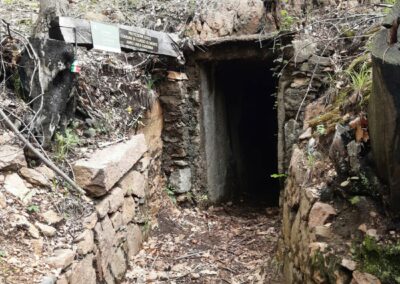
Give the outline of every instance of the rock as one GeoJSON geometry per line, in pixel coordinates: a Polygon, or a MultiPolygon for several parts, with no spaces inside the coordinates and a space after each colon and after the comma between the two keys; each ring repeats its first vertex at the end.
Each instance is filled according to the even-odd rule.
{"type": "Polygon", "coordinates": [[[94,228],[98,220],[97,213],[93,213],[87,217],[86,216],[83,220],[83,227],[90,230],[94,228]]]}
{"type": "Polygon", "coordinates": [[[318,64],[320,66],[327,67],[332,65],[331,59],[330,57],[326,57],[320,56],[314,54],[310,57],[309,61],[311,64],[316,65],[318,64]]]}
{"type": "Polygon", "coordinates": [[[303,140],[308,139],[312,137],[312,128],[310,127],[298,137],[300,138],[298,139],[303,140]]]}
{"type": "Polygon", "coordinates": [[[285,165],[287,165],[291,162],[290,160],[292,156],[292,152],[295,144],[297,142],[300,129],[300,126],[298,122],[293,119],[290,119],[284,126],[285,144],[284,142],[285,160],[285,165]]]}
{"type": "Polygon", "coordinates": [[[114,213],[110,216],[111,223],[112,222],[114,230],[117,231],[123,226],[122,214],[118,211],[114,213]]]}
{"type": "Polygon", "coordinates": [[[124,276],[127,269],[127,264],[126,266],[127,260],[125,259],[125,255],[122,249],[123,248],[119,248],[114,254],[112,258],[111,265],[110,263],[111,271],[112,273],[117,280],[121,280],[124,276]]]}
{"type": "Polygon", "coordinates": [[[69,282],[67,277],[64,273],[64,275],[60,276],[56,283],[57,284],[69,284],[69,282]]]}
{"type": "Polygon", "coordinates": [[[349,161],[351,172],[355,174],[358,174],[360,170],[361,166],[359,158],[362,148],[361,143],[357,143],[357,142],[353,140],[347,146],[347,150],[349,157],[349,161]]]}
{"type": "Polygon", "coordinates": [[[101,200],[95,207],[98,214],[99,218],[103,218],[107,213],[112,213],[116,211],[121,207],[124,202],[124,193],[125,191],[121,188],[117,187],[112,190],[111,194],[110,194],[101,200]]]}
{"type": "Polygon", "coordinates": [[[294,58],[295,63],[302,63],[308,60],[315,53],[317,46],[315,42],[310,39],[304,39],[300,40],[293,40],[292,42],[294,50],[294,51],[296,55],[294,58]]]}
{"type": "Polygon", "coordinates": [[[27,230],[30,236],[36,239],[39,239],[40,237],[39,231],[38,230],[34,225],[29,222],[25,216],[17,214],[14,214],[12,217],[13,220],[12,225],[17,227],[21,227],[27,230]]]}
{"type": "Polygon", "coordinates": [[[142,174],[137,171],[131,171],[125,175],[121,180],[118,185],[125,190],[126,194],[127,195],[134,195],[140,198],[144,198],[145,194],[146,180],[143,174],[142,174]]]}
{"type": "Polygon", "coordinates": [[[23,149],[19,147],[8,145],[2,145],[0,148],[0,170],[16,170],[22,167],[26,167],[27,165],[24,154],[23,149]]]}
{"type": "Polygon", "coordinates": [[[341,269],[337,270],[335,270],[334,274],[336,279],[335,284],[346,284],[350,283],[351,279],[351,276],[346,272],[341,269]]]}
{"type": "Polygon", "coordinates": [[[32,240],[31,243],[33,249],[34,255],[38,257],[42,255],[44,243],[42,238],[38,238],[40,239],[32,240]]]}
{"type": "Polygon", "coordinates": [[[357,263],[355,261],[344,258],[343,260],[342,258],[341,265],[351,271],[354,271],[356,269],[357,265],[357,263]]]}
{"type": "Polygon", "coordinates": [[[203,41],[219,37],[232,35],[255,34],[259,31],[262,25],[265,21],[269,21],[266,27],[268,33],[277,30],[274,22],[264,18],[265,16],[265,9],[261,0],[244,0],[240,1],[234,0],[228,0],[222,1],[212,0],[207,3],[207,5],[201,6],[197,12],[198,16],[190,23],[188,27],[192,32],[195,38],[203,41]]]}
{"type": "Polygon", "coordinates": [[[338,173],[346,173],[346,175],[348,171],[347,160],[346,162],[347,153],[344,140],[343,141],[343,136],[349,131],[348,127],[344,127],[337,123],[336,127],[336,131],[331,145],[329,151],[329,157],[331,158],[335,165],[335,167],[338,173]]]}
{"type": "Polygon", "coordinates": [[[38,185],[41,186],[50,186],[50,182],[49,181],[44,175],[37,171],[36,170],[24,167],[20,169],[20,173],[26,180],[32,184],[38,185]]]}
{"type": "Polygon", "coordinates": [[[103,277],[105,281],[103,281],[107,284],[116,284],[115,279],[109,269],[107,268],[104,273],[103,277]]]}
{"type": "Polygon", "coordinates": [[[53,170],[44,165],[37,167],[35,170],[45,176],[49,181],[53,180],[56,176],[53,170]]]}
{"type": "Polygon", "coordinates": [[[76,263],[72,265],[72,271],[69,283],[74,284],[96,284],[96,272],[94,268],[93,267],[93,255],[89,254],[82,260],[78,263],[76,263]]]}
{"type": "Polygon", "coordinates": [[[77,243],[77,253],[81,255],[85,255],[92,251],[93,251],[94,245],[94,235],[92,230],[88,229],[87,229],[77,237],[77,238],[73,241],[77,243]]]}
{"type": "Polygon", "coordinates": [[[29,195],[30,191],[26,186],[24,182],[19,176],[18,174],[14,173],[12,174],[7,176],[5,180],[4,187],[7,192],[13,195],[18,198],[25,203],[29,202],[29,195]]]}
{"type": "Polygon", "coordinates": [[[96,196],[103,196],[123,177],[142,156],[147,150],[146,142],[143,134],[133,136],[131,140],[111,146],[102,150],[96,151],[89,160],[79,160],[74,164],[73,168],[76,178],[76,182],[90,194],[96,196]]]}
{"type": "Polygon", "coordinates": [[[376,277],[370,274],[361,272],[356,270],[356,271],[353,272],[353,278],[351,282],[351,284],[381,284],[381,281],[376,277]]]}
{"type": "Polygon", "coordinates": [[[40,283],[41,284],[55,284],[57,279],[55,276],[46,276],[44,277],[43,277],[40,283]]]}
{"type": "Polygon", "coordinates": [[[39,229],[42,233],[44,236],[51,237],[55,236],[57,231],[54,227],[49,226],[38,222],[37,223],[36,221],[35,226],[39,228],[39,229]]]}
{"type": "Polygon", "coordinates": [[[350,184],[350,180],[347,180],[343,182],[339,185],[342,187],[348,187],[350,184]]]}
{"type": "Polygon", "coordinates": [[[329,239],[331,236],[332,235],[331,228],[326,226],[315,226],[314,229],[315,234],[318,240],[320,238],[325,239],[329,239]]]}
{"type": "Polygon", "coordinates": [[[108,269],[111,259],[112,255],[114,252],[114,245],[116,234],[110,219],[106,215],[103,220],[97,223],[94,229],[95,235],[95,240],[97,241],[97,245],[98,251],[96,255],[97,266],[99,271],[98,272],[105,277],[106,273],[108,273],[108,269]]]}
{"type": "Polygon", "coordinates": [[[41,214],[41,216],[45,221],[48,225],[54,225],[60,223],[63,219],[64,218],[60,216],[53,210],[49,210],[44,213],[41,214]]]}
{"type": "Polygon", "coordinates": [[[317,252],[323,252],[328,248],[328,244],[323,242],[314,242],[309,245],[310,253],[312,255],[313,255],[317,252]]]}
{"type": "Polygon", "coordinates": [[[180,194],[188,192],[191,190],[191,169],[189,168],[185,168],[183,169],[178,169],[173,172],[172,173],[169,179],[170,186],[174,189],[174,192],[180,194]]]}
{"type": "Polygon", "coordinates": [[[132,224],[128,226],[127,231],[127,243],[128,259],[131,260],[140,250],[141,245],[143,240],[142,235],[142,233],[138,225],[132,224]]]}
{"type": "Polygon", "coordinates": [[[301,184],[304,180],[306,173],[304,167],[306,163],[305,161],[305,157],[303,151],[299,149],[296,144],[293,148],[293,154],[292,154],[289,166],[289,172],[291,176],[293,176],[294,180],[297,184],[301,184]]]}
{"type": "Polygon", "coordinates": [[[0,209],[2,209],[6,208],[7,205],[5,196],[0,192],[0,209]]]}
{"type": "Polygon", "coordinates": [[[369,229],[366,231],[366,235],[367,235],[377,240],[379,240],[379,235],[378,237],[377,230],[375,229],[369,229]]]}
{"type": "Polygon", "coordinates": [[[358,228],[358,230],[362,231],[364,233],[368,232],[367,231],[367,225],[365,224],[361,224],[358,228]]]}
{"type": "Polygon", "coordinates": [[[151,157],[147,156],[144,156],[136,165],[135,167],[137,171],[142,172],[143,172],[148,169],[151,162],[151,157]]]}
{"type": "Polygon", "coordinates": [[[135,215],[136,206],[135,203],[134,199],[131,197],[127,197],[126,199],[125,197],[124,203],[122,207],[122,221],[124,225],[126,225],[132,221],[135,215]]]}
{"type": "Polygon", "coordinates": [[[57,249],[59,250],[55,250],[53,256],[48,258],[46,261],[49,265],[55,268],[59,268],[63,269],[69,266],[73,261],[75,257],[75,252],[69,249],[57,249]]]}
{"type": "Polygon", "coordinates": [[[331,205],[324,203],[320,202],[316,202],[311,209],[309,216],[309,220],[308,224],[311,229],[317,226],[321,226],[325,224],[328,220],[330,218],[335,215],[336,215],[336,211],[331,205]]]}
{"type": "Polygon", "coordinates": [[[83,17],[85,19],[91,21],[104,22],[108,22],[109,20],[107,16],[103,14],[90,11],[86,13],[85,13],[83,17]]]}

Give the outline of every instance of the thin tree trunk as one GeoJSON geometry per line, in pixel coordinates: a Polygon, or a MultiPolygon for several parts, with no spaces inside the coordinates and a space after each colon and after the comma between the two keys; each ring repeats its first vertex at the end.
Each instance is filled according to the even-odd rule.
{"type": "Polygon", "coordinates": [[[48,33],[49,25],[52,19],[56,17],[66,15],[68,2],[67,0],[40,0],[40,7],[39,16],[34,28],[33,33],[33,37],[40,38],[48,38],[48,33]]]}

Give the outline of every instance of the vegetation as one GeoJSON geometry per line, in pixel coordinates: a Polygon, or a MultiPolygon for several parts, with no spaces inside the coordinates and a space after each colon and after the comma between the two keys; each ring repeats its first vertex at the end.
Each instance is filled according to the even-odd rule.
{"type": "Polygon", "coordinates": [[[40,210],[39,206],[34,204],[31,205],[27,207],[27,211],[30,213],[38,213],[40,210]]]}
{"type": "Polygon", "coordinates": [[[350,85],[356,96],[360,96],[361,97],[365,96],[369,96],[372,86],[372,70],[370,66],[369,66],[365,63],[363,63],[359,71],[355,71],[354,69],[350,71],[346,71],[346,72],[350,78],[350,85]]]}
{"type": "Polygon", "coordinates": [[[280,11],[281,16],[281,20],[280,25],[281,23],[281,29],[284,30],[290,30],[295,22],[295,18],[290,15],[289,15],[288,11],[283,9],[283,10],[280,11]]]}
{"type": "Polygon", "coordinates": [[[55,148],[55,156],[56,160],[61,161],[65,159],[67,155],[73,148],[79,144],[79,138],[74,132],[72,129],[66,129],[64,135],[60,134],[61,133],[56,133],[55,140],[56,143],[55,148]]]}
{"type": "Polygon", "coordinates": [[[374,238],[367,236],[361,244],[357,246],[353,246],[353,253],[355,258],[361,265],[363,271],[372,274],[376,276],[384,283],[400,283],[400,241],[397,241],[397,243],[389,244],[379,244],[374,238]]]}
{"type": "Polygon", "coordinates": [[[270,177],[276,179],[286,178],[287,176],[287,174],[277,173],[273,174],[272,173],[270,177]]]}
{"type": "Polygon", "coordinates": [[[175,194],[175,190],[173,186],[169,185],[165,188],[165,191],[170,199],[171,199],[174,204],[178,203],[177,202],[176,196],[175,194]]]}

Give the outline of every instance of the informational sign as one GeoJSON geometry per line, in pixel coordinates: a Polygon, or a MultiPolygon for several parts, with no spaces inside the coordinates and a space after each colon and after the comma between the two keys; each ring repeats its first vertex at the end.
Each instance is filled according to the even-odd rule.
{"type": "Polygon", "coordinates": [[[149,36],[141,33],[136,32],[121,28],[120,31],[120,43],[122,47],[135,50],[140,50],[157,53],[159,50],[159,45],[158,38],[149,36]]]}
{"type": "Polygon", "coordinates": [[[178,45],[179,39],[173,35],[166,33],[132,26],[120,25],[112,25],[104,23],[92,22],[82,19],[67,17],[56,17],[50,24],[49,35],[51,39],[61,40],[69,43],[87,47],[88,48],[92,47],[103,50],[115,52],[121,52],[121,47],[126,52],[143,52],[160,55],[170,56],[176,58],[182,58],[183,55],[178,45]]]}
{"type": "Polygon", "coordinates": [[[91,28],[92,38],[93,44],[93,48],[102,50],[107,51],[120,53],[121,51],[119,28],[118,26],[105,24],[96,22],[90,22],[91,28]]]}

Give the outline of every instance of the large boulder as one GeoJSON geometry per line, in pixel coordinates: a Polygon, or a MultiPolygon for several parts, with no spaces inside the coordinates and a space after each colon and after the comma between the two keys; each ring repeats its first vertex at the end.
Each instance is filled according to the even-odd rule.
{"type": "Polygon", "coordinates": [[[133,166],[142,156],[147,150],[146,142],[143,134],[132,137],[129,141],[123,142],[95,152],[90,159],[86,160],[83,159],[76,162],[73,167],[77,183],[91,195],[96,196],[102,196],[106,194],[133,166]]]}

